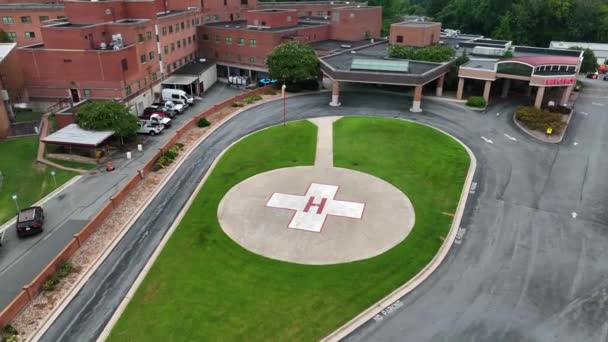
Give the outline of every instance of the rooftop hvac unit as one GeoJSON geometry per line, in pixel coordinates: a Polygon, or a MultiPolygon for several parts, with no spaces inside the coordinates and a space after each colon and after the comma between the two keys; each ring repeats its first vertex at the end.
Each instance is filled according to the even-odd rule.
{"type": "Polygon", "coordinates": [[[501,56],[505,53],[505,49],[503,48],[486,47],[482,46],[475,46],[472,53],[477,55],[490,56],[501,56]]]}
{"type": "Polygon", "coordinates": [[[101,42],[103,43],[100,43],[99,48],[102,50],[106,50],[107,48],[107,44],[105,42],[101,42]]]}

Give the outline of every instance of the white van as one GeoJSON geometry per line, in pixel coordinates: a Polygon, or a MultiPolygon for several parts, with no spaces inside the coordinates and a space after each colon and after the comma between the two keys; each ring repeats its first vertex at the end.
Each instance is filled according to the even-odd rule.
{"type": "Polygon", "coordinates": [[[189,105],[193,104],[194,100],[191,96],[184,91],[183,90],[166,88],[161,90],[161,96],[163,101],[172,101],[176,103],[182,102],[189,105]]]}

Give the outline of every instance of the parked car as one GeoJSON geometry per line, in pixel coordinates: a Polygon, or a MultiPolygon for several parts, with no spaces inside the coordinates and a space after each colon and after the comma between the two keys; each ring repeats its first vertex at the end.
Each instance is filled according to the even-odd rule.
{"type": "Polygon", "coordinates": [[[178,89],[174,89],[166,88],[161,90],[161,96],[164,102],[165,101],[172,101],[176,103],[180,101],[188,105],[193,104],[194,100],[192,96],[191,96],[183,90],[178,89]]]}
{"type": "Polygon", "coordinates": [[[603,79],[604,81],[608,81],[608,74],[606,75],[604,75],[603,79]]]}
{"type": "Polygon", "coordinates": [[[259,79],[258,82],[258,86],[265,86],[270,84],[274,84],[277,83],[277,80],[265,78],[263,79],[259,79]]]}
{"type": "Polygon", "coordinates": [[[598,72],[595,72],[591,73],[587,73],[586,78],[594,79],[598,79],[599,72],[598,74],[598,72]]]}
{"type": "Polygon", "coordinates": [[[153,103],[152,102],[151,107],[157,107],[167,112],[172,112],[175,114],[179,114],[183,113],[185,109],[183,105],[179,104],[176,105],[176,104],[171,101],[167,101],[165,102],[159,102],[153,103]]]}
{"type": "Polygon", "coordinates": [[[172,126],[172,121],[168,114],[167,114],[163,112],[153,112],[153,113],[146,115],[140,116],[140,119],[142,119],[142,121],[151,121],[159,123],[162,123],[165,128],[168,128],[172,126]]]}
{"type": "Polygon", "coordinates": [[[18,237],[21,237],[38,233],[43,231],[44,213],[42,207],[30,207],[21,210],[17,216],[16,230],[18,237]]]}
{"type": "Polygon", "coordinates": [[[158,114],[164,117],[167,117],[172,118],[175,116],[174,112],[169,112],[164,110],[164,107],[150,106],[145,108],[141,116],[139,117],[146,117],[146,118],[153,114],[158,114]]]}
{"type": "Polygon", "coordinates": [[[162,123],[147,120],[145,121],[139,121],[139,128],[137,132],[139,134],[147,134],[151,136],[154,136],[161,133],[164,129],[164,127],[162,123]]]}

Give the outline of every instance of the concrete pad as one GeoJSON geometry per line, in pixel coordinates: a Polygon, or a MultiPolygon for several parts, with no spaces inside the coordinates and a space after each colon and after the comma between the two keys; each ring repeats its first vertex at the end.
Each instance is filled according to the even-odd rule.
{"type": "Polygon", "coordinates": [[[414,226],[415,218],[413,206],[407,197],[392,185],[376,177],[349,169],[316,167],[296,167],[279,169],[256,175],[238,184],[227,193],[220,203],[218,210],[218,218],[222,228],[228,236],[244,248],[258,254],[274,259],[296,263],[317,265],[342,263],[365,259],[381,254],[404,240],[414,226]]]}

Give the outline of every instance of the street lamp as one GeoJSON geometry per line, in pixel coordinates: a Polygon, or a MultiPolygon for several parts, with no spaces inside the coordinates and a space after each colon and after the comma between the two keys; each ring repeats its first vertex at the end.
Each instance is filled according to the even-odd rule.
{"type": "Polygon", "coordinates": [[[285,127],[286,123],[286,95],[285,97],[286,86],[284,83],[281,88],[282,92],[283,104],[283,124],[285,127]]]}
{"type": "Polygon", "coordinates": [[[55,170],[51,170],[51,172],[50,173],[53,178],[55,186],[56,188],[57,186],[56,178],[55,175],[56,177],[56,172],[55,170]]]}
{"type": "Polygon", "coordinates": [[[17,194],[13,194],[12,197],[12,198],[15,203],[17,210],[18,213],[20,210],[18,203],[18,198],[17,194]]]}

